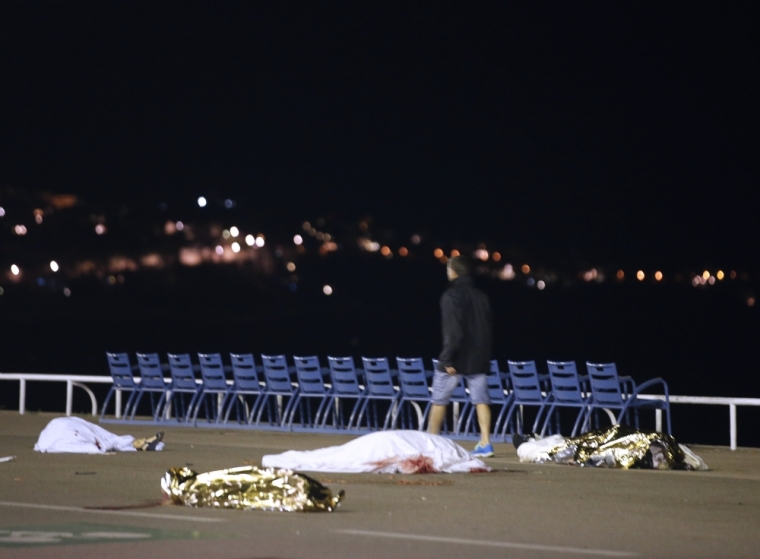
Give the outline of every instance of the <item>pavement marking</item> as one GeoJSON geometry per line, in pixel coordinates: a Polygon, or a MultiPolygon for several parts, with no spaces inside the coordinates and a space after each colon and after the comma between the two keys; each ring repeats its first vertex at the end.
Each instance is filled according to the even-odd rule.
{"type": "Polygon", "coordinates": [[[115,511],[105,510],[87,509],[79,507],[73,507],[39,504],[11,502],[0,501],[0,506],[29,508],[58,511],[63,511],[106,515],[127,516],[149,518],[178,520],[196,522],[224,522],[224,519],[203,517],[186,516],[167,514],[162,514],[127,511],[115,511]]]}
{"type": "Polygon", "coordinates": [[[639,553],[633,552],[567,547],[492,541],[476,540],[469,539],[396,533],[359,530],[333,530],[335,532],[354,535],[367,536],[423,541],[479,546],[496,547],[549,552],[580,554],[614,557],[636,557],[639,553]]]}

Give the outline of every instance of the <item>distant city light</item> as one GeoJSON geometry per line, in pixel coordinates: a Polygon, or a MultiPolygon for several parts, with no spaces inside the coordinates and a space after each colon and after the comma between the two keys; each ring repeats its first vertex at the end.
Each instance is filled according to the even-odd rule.
{"type": "Polygon", "coordinates": [[[663,279],[663,275],[661,271],[656,271],[654,275],[656,281],[660,281],[663,279]]]}
{"type": "Polygon", "coordinates": [[[500,279],[505,280],[510,280],[514,279],[516,274],[512,265],[507,262],[499,274],[500,279]]]}
{"type": "Polygon", "coordinates": [[[382,246],[380,250],[380,251],[382,255],[387,257],[392,256],[392,252],[389,246],[382,246]]]}
{"type": "Polygon", "coordinates": [[[311,225],[310,222],[306,221],[305,221],[302,226],[302,229],[303,227],[304,231],[308,231],[311,229],[311,225]]]}
{"type": "Polygon", "coordinates": [[[289,272],[293,272],[296,270],[296,266],[295,263],[291,262],[288,262],[286,266],[286,267],[289,272]]]}
{"type": "Polygon", "coordinates": [[[184,225],[182,221],[177,221],[175,224],[176,229],[177,231],[181,231],[184,229],[184,225]]]}
{"type": "Polygon", "coordinates": [[[434,251],[434,256],[439,259],[443,257],[444,253],[442,249],[440,248],[436,248],[434,251]]]}
{"type": "Polygon", "coordinates": [[[255,243],[255,239],[253,235],[251,234],[245,236],[245,243],[249,246],[253,246],[255,243]]]}
{"type": "Polygon", "coordinates": [[[176,231],[176,227],[175,223],[170,220],[167,220],[164,226],[164,231],[167,235],[171,235],[175,233],[176,231]]]}
{"type": "Polygon", "coordinates": [[[481,246],[481,248],[478,248],[475,252],[475,257],[483,261],[487,261],[489,256],[489,254],[487,250],[481,246]]]}
{"type": "Polygon", "coordinates": [[[716,274],[717,279],[719,280],[723,280],[725,276],[724,272],[722,270],[718,270],[716,274]]]}
{"type": "Polygon", "coordinates": [[[102,235],[106,232],[106,228],[105,225],[101,224],[97,224],[95,227],[95,231],[97,235],[102,235]]]}
{"type": "Polygon", "coordinates": [[[705,270],[702,274],[702,277],[706,280],[708,280],[709,279],[711,275],[709,271],[705,270]]]}
{"type": "Polygon", "coordinates": [[[750,307],[754,306],[755,302],[755,298],[750,296],[750,297],[747,298],[747,305],[750,307]]]}
{"type": "Polygon", "coordinates": [[[331,286],[329,285],[324,285],[323,288],[323,293],[328,296],[332,294],[333,292],[333,290],[331,286]]]}
{"type": "Polygon", "coordinates": [[[533,287],[535,284],[536,283],[534,278],[528,278],[527,282],[526,282],[529,287],[533,287]]]}
{"type": "Polygon", "coordinates": [[[735,271],[731,270],[733,271],[730,271],[729,276],[731,279],[735,279],[737,275],[735,271]]]}
{"type": "Polygon", "coordinates": [[[217,245],[215,248],[215,250],[216,254],[220,256],[223,255],[224,251],[224,249],[221,245],[217,245]]]}
{"type": "Polygon", "coordinates": [[[261,235],[260,235],[256,237],[255,242],[255,243],[257,247],[261,247],[265,246],[265,240],[263,236],[261,235]]]}
{"type": "Polygon", "coordinates": [[[237,242],[233,242],[231,245],[232,251],[235,253],[239,253],[241,249],[241,247],[239,243],[237,242]]]}
{"type": "Polygon", "coordinates": [[[546,285],[544,281],[543,280],[539,280],[536,285],[539,290],[543,290],[544,289],[546,285]]]}
{"type": "Polygon", "coordinates": [[[206,206],[207,205],[207,201],[205,197],[201,196],[197,199],[198,206],[202,208],[206,206]]]}
{"type": "Polygon", "coordinates": [[[642,270],[638,270],[636,276],[639,281],[643,281],[645,278],[645,274],[642,270]]]}
{"type": "Polygon", "coordinates": [[[230,235],[234,238],[238,237],[240,233],[238,228],[234,226],[233,225],[230,229],[230,235]]]}
{"type": "Polygon", "coordinates": [[[225,207],[225,208],[230,209],[234,207],[235,203],[234,201],[230,199],[226,199],[224,203],[225,207]]]}
{"type": "Polygon", "coordinates": [[[460,256],[460,252],[456,249],[453,249],[450,254],[452,258],[460,256]]]}
{"type": "Polygon", "coordinates": [[[14,227],[14,231],[17,235],[22,236],[26,234],[27,232],[27,228],[23,225],[19,224],[14,227]]]}
{"type": "Polygon", "coordinates": [[[50,264],[50,268],[53,272],[57,272],[59,270],[59,266],[57,262],[55,261],[51,261],[50,264]]]}
{"type": "Polygon", "coordinates": [[[710,285],[714,285],[716,283],[716,279],[715,276],[709,276],[711,277],[707,280],[710,285]]]}
{"type": "Polygon", "coordinates": [[[2,287],[0,287],[0,295],[1,297],[4,293],[4,291],[2,287]]]}
{"type": "Polygon", "coordinates": [[[588,282],[593,281],[591,280],[597,279],[598,275],[598,271],[594,268],[583,273],[583,279],[588,282]]]}
{"type": "Polygon", "coordinates": [[[40,209],[35,209],[34,211],[35,221],[37,224],[41,224],[43,221],[43,211],[40,209]]]}
{"type": "Polygon", "coordinates": [[[501,259],[501,255],[499,252],[495,252],[492,254],[492,258],[494,262],[499,262],[501,259]]]}
{"type": "Polygon", "coordinates": [[[402,247],[399,248],[398,252],[400,256],[405,257],[409,254],[407,253],[409,253],[407,248],[402,246],[402,247]]]}
{"type": "Polygon", "coordinates": [[[521,270],[524,274],[528,274],[530,271],[530,267],[528,264],[524,264],[523,266],[522,264],[521,270]]]}
{"type": "Polygon", "coordinates": [[[5,212],[4,208],[0,206],[0,217],[4,217],[5,216],[5,212]]]}
{"type": "Polygon", "coordinates": [[[17,276],[20,274],[20,270],[18,266],[16,264],[12,264],[10,268],[11,269],[11,273],[15,276],[17,276]]]}
{"type": "Polygon", "coordinates": [[[296,235],[293,237],[293,241],[295,245],[302,245],[303,241],[303,239],[301,235],[296,235]]]}
{"type": "Polygon", "coordinates": [[[225,229],[222,231],[222,235],[225,240],[227,240],[231,237],[231,233],[230,230],[226,229],[225,229]]]}
{"type": "Polygon", "coordinates": [[[69,297],[71,294],[71,290],[68,288],[64,288],[63,291],[64,296],[69,297]]]}
{"type": "Polygon", "coordinates": [[[619,271],[618,269],[616,276],[619,280],[623,280],[625,276],[625,274],[623,270],[621,268],[619,271]]]}
{"type": "Polygon", "coordinates": [[[414,234],[413,236],[412,234],[411,240],[412,244],[418,245],[421,241],[421,239],[420,235],[414,234]]]}

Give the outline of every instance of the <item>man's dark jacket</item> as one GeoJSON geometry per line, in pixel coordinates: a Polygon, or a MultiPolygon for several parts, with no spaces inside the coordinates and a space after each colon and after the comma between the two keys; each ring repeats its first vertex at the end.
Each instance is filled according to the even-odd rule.
{"type": "Polygon", "coordinates": [[[491,326],[491,309],[487,296],[480,290],[476,288],[471,276],[460,276],[453,280],[450,287],[443,293],[441,300],[443,347],[439,357],[439,370],[443,371],[446,366],[453,366],[458,374],[488,374],[490,367],[492,341],[491,326]]]}

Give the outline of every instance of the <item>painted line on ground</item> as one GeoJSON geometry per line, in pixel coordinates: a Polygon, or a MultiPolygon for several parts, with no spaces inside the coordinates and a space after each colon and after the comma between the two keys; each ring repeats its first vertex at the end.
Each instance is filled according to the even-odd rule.
{"type": "Polygon", "coordinates": [[[424,541],[437,543],[506,548],[560,553],[580,554],[613,557],[636,557],[639,553],[632,552],[596,549],[588,549],[571,547],[542,545],[480,540],[434,536],[359,530],[336,530],[332,532],[354,535],[407,540],[424,541]]]}
{"type": "Polygon", "coordinates": [[[106,515],[127,516],[170,520],[177,520],[195,522],[224,522],[224,519],[214,518],[151,513],[143,512],[102,510],[92,509],[87,509],[80,507],[74,507],[27,503],[10,502],[0,501],[0,506],[28,508],[56,511],[60,511],[106,515]]]}

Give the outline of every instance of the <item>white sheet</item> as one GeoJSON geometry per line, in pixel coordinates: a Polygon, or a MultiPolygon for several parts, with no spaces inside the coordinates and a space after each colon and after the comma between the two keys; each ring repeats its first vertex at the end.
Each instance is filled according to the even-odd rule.
{"type": "Polygon", "coordinates": [[[277,455],[265,455],[262,460],[262,466],[309,471],[350,473],[459,473],[492,471],[483,461],[473,457],[465,449],[446,438],[417,431],[404,430],[373,432],[342,445],[307,451],[297,451],[293,450],[277,455]]]}
{"type": "Polygon", "coordinates": [[[136,451],[132,443],[135,439],[130,435],[118,436],[107,431],[99,426],[76,417],[62,417],[51,420],[41,433],[33,450],[46,453],[74,453],[103,454],[110,451],[136,451]]]}

